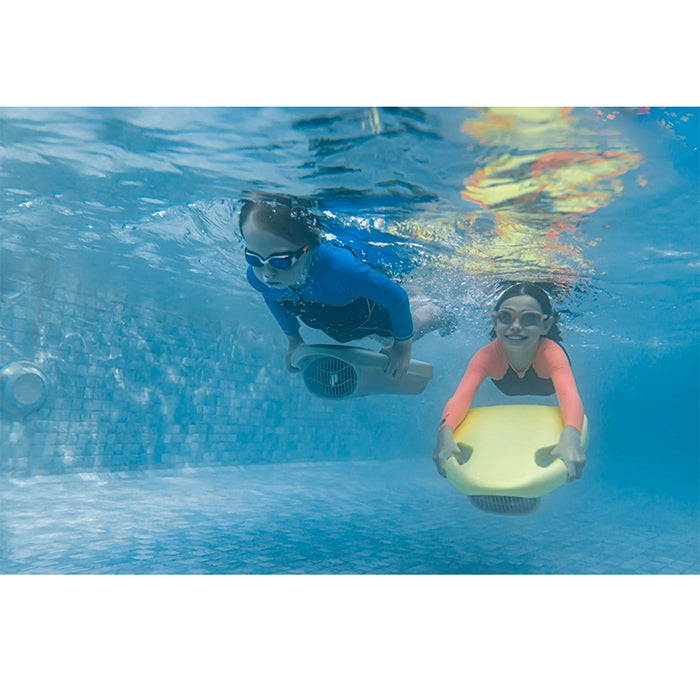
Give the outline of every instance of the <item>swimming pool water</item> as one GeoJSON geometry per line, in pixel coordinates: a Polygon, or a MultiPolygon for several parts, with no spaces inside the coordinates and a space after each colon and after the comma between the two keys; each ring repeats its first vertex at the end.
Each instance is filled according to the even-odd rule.
{"type": "MultiPolygon", "coordinates": [[[[1,413],[0,572],[17,573],[699,573],[699,344],[698,111],[694,109],[463,110],[459,109],[35,109],[0,111],[2,169],[0,365],[31,360],[50,382],[46,404],[26,416],[1,413]],[[412,265],[427,294],[444,300],[462,321],[454,335],[421,338],[413,355],[435,365],[435,378],[418,397],[366,397],[335,403],[313,397],[282,367],[283,338],[258,297],[247,287],[236,223],[236,198],[256,188],[308,197],[342,228],[362,232],[368,247],[381,242],[412,265]],[[511,519],[482,514],[437,474],[431,460],[436,422],[473,352],[488,339],[487,311],[500,281],[518,277],[552,282],[562,316],[562,328],[592,430],[585,479],[546,496],[535,515],[511,519]]],[[[498,402],[497,391],[483,387],[480,402],[498,402]]]]}
{"type": "Polygon", "coordinates": [[[537,512],[529,516],[495,517],[468,506],[463,496],[415,460],[391,460],[383,462],[320,462],[285,464],[283,476],[271,465],[132,472],[89,473],[3,480],[3,573],[150,574],[700,574],[697,557],[697,513],[676,503],[589,482],[572,492],[557,491],[544,500],[537,512]]]}

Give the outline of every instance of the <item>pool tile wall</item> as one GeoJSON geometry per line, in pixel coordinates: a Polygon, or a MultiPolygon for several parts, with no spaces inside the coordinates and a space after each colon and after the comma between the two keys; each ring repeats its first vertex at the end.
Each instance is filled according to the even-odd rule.
{"type": "Polygon", "coordinates": [[[298,460],[344,460],[407,456],[415,451],[420,432],[406,422],[405,397],[362,397],[337,402],[318,398],[306,391],[299,376],[290,375],[283,367],[284,339],[261,304],[258,313],[224,314],[215,308],[180,307],[172,298],[155,299],[132,294],[117,286],[95,284],[51,265],[43,265],[41,274],[3,269],[0,299],[0,367],[23,359],[39,366],[50,381],[48,400],[38,411],[20,418],[0,410],[0,474],[27,475],[97,470],[114,470],[286,462],[298,460]]]}

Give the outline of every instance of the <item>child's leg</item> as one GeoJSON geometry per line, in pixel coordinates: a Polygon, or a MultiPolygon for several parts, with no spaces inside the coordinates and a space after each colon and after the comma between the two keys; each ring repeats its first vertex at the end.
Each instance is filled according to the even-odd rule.
{"type": "Polygon", "coordinates": [[[454,314],[442,308],[431,293],[426,289],[426,285],[413,276],[409,275],[401,280],[400,284],[408,292],[414,328],[413,341],[432,331],[438,330],[441,336],[451,334],[457,327],[457,319],[454,314]]]}
{"type": "Polygon", "coordinates": [[[439,329],[444,320],[444,313],[437,304],[423,299],[419,300],[411,300],[411,311],[413,320],[414,332],[413,341],[415,341],[427,333],[434,330],[439,329]]]}

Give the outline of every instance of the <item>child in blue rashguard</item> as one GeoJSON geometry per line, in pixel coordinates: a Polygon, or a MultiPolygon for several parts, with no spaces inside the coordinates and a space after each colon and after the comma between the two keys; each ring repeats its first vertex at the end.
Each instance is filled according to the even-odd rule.
{"type": "Polygon", "coordinates": [[[299,318],[308,326],[321,330],[335,340],[342,343],[372,335],[393,340],[381,351],[389,357],[386,373],[398,378],[406,373],[411,357],[412,341],[440,325],[440,309],[434,304],[427,302],[412,312],[407,292],[382,274],[360,261],[348,250],[325,243],[313,217],[305,209],[262,200],[245,200],[240,212],[239,227],[246,244],[245,253],[248,264],[247,277],[250,284],[262,294],[268,306],[288,339],[289,345],[285,360],[288,371],[297,371],[291,364],[292,352],[304,342],[300,332],[299,318]]]}

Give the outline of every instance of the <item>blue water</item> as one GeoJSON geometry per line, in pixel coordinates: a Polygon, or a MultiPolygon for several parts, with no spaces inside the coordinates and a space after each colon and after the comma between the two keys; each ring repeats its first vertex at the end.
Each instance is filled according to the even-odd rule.
{"type": "MultiPolygon", "coordinates": [[[[700,573],[700,465],[699,161],[697,108],[587,109],[536,111],[416,108],[57,109],[0,109],[0,367],[19,359],[37,363],[51,381],[47,404],[24,418],[0,413],[0,572],[9,573],[700,573]],[[372,251],[384,250],[408,263],[426,294],[441,299],[462,320],[454,335],[431,335],[415,343],[414,356],[435,365],[435,379],[419,397],[367,397],[333,404],[310,396],[282,367],[283,338],[247,282],[236,225],[237,199],[254,189],[301,196],[372,251]],[[437,474],[431,460],[437,422],[472,353],[489,339],[488,309],[501,283],[510,278],[551,283],[565,339],[592,430],[585,479],[549,494],[531,517],[511,518],[482,514],[437,474]]],[[[484,404],[503,399],[485,385],[477,399],[484,404]]]]}

